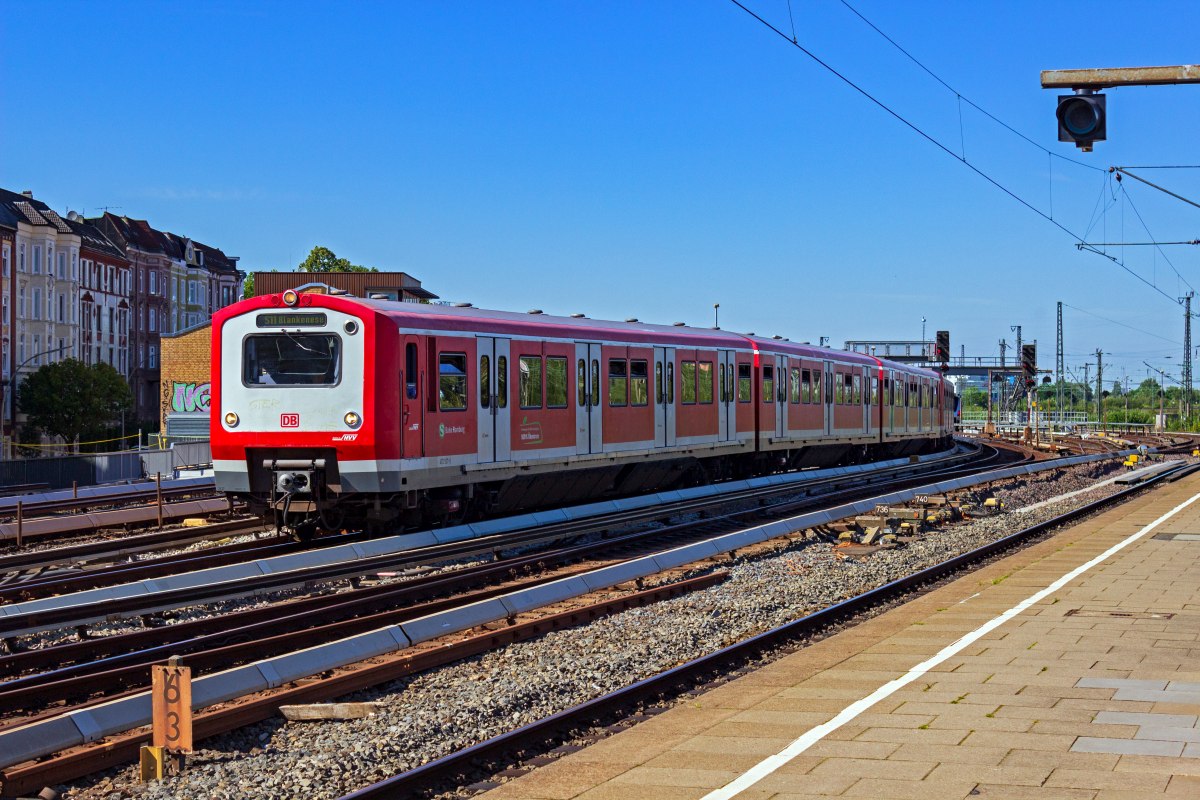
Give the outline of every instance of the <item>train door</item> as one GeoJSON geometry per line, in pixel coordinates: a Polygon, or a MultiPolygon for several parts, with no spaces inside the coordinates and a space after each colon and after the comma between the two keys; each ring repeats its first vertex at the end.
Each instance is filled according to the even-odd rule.
{"type": "Polygon", "coordinates": [[[719,388],[719,406],[718,413],[719,441],[728,441],[737,439],[736,432],[735,384],[734,368],[735,360],[732,351],[724,350],[718,352],[719,388]]]}
{"type": "Polygon", "coordinates": [[[788,358],[783,355],[775,355],[775,395],[774,399],[776,412],[775,417],[775,438],[780,439],[787,437],[788,423],[788,407],[787,403],[788,397],[788,358]]]}
{"type": "Polygon", "coordinates": [[[675,348],[654,347],[654,390],[655,412],[655,447],[667,447],[674,446],[676,441],[675,402],[675,348]]]}
{"type": "Polygon", "coordinates": [[[478,438],[478,448],[479,458],[482,463],[506,461],[511,459],[510,412],[508,402],[508,365],[510,353],[510,340],[480,336],[477,340],[479,364],[479,400],[480,408],[478,438]]]}
{"type": "Polygon", "coordinates": [[[424,407],[421,398],[421,387],[425,385],[424,376],[420,371],[421,338],[413,335],[406,335],[402,337],[404,357],[401,375],[401,458],[418,458],[424,456],[423,439],[424,407]]]}
{"type": "Polygon", "coordinates": [[[601,362],[601,345],[594,343],[576,342],[575,347],[576,399],[576,420],[577,454],[599,453],[603,451],[600,366],[601,362]]]}
{"type": "Polygon", "coordinates": [[[821,401],[823,406],[824,430],[824,435],[831,435],[833,431],[834,419],[833,390],[834,370],[831,362],[825,361],[823,365],[823,389],[821,401]]]}

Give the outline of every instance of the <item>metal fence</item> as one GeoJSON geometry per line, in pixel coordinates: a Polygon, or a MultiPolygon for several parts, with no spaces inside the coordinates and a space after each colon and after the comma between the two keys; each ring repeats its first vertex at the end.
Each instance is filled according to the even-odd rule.
{"type": "Polygon", "coordinates": [[[83,486],[137,480],[160,473],[167,477],[180,468],[203,466],[211,463],[211,453],[208,441],[200,442],[178,443],[165,450],[135,451],[101,454],[5,460],[0,462],[0,487],[33,484],[46,484],[52,490],[70,488],[74,485],[83,486]]]}

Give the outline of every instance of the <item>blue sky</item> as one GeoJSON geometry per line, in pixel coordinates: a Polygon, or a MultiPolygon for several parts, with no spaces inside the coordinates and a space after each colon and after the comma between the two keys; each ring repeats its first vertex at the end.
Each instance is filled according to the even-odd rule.
{"type": "MultiPolygon", "coordinates": [[[[225,249],[248,269],[292,268],[317,243],[361,264],[408,271],[441,297],[490,307],[712,325],[712,303],[721,303],[721,327],[801,340],[918,338],[923,317],[973,354],[991,355],[1015,323],[1039,342],[1042,367],[1053,367],[1055,301],[1064,300],[1068,366],[1103,348],[1108,375],[1144,379],[1143,359],[1179,374],[1183,312],[1166,297],[1100,256],[1078,252],[1067,235],[926,141],[728,1],[682,2],[353,3],[57,3],[53,15],[37,4],[4,4],[0,53],[0,185],[90,215],[104,206],[225,249]],[[1112,325],[1084,311],[1148,332],[1112,325]]],[[[970,3],[851,1],[854,7],[962,94],[1049,150],[1101,170],[1054,158],[970,109],[836,0],[791,0],[799,43],[1043,212],[1093,241],[1147,241],[1137,211],[1158,241],[1197,239],[1197,210],[1141,185],[1116,186],[1105,171],[1111,165],[1199,165],[1200,86],[1110,89],[1108,140],[1086,155],[1056,141],[1054,92],[1039,88],[1041,69],[1191,63],[1200,8],[1195,3],[1041,2],[970,3]]],[[[1112,252],[1172,299],[1200,281],[1200,247],[1128,248],[1112,252]]],[[[1157,170],[1140,173],[1189,197],[1200,198],[1200,170],[1157,170]]],[[[749,8],[790,33],[787,0],[746,0],[749,8]]]]}

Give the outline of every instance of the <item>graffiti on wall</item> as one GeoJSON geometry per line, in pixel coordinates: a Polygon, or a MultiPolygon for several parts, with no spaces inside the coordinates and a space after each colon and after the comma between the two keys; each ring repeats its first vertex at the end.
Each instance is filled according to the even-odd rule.
{"type": "Polygon", "coordinates": [[[173,382],[172,386],[171,411],[176,412],[208,412],[210,404],[210,382],[197,383],[173,382]]]}

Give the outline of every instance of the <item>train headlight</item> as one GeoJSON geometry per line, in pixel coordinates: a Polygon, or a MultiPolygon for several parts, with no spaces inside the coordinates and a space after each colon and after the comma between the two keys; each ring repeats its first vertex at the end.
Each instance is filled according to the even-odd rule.
{"type": "Polygon", "coordinates": [[[294,307],[299,303],[299,295],[294,289],[288,289],[283,294],[283,301],[286,305],[294,307]]]}
{"type": "Polygon", "coordinates": [[[224,417],[224,421],[227,426],[232,428],[237,426],[239,422],[239,418],[237,414],[231,411],[226,413],[224,417]]]}
{"type": "Polygon", "coordinates": [[[353,428],[358,427],[361,422],[361,418],[358,413],[352,411],[346,413],[344,417],[344,421],[347,426],[353,428]]]}

